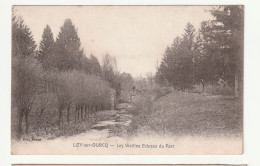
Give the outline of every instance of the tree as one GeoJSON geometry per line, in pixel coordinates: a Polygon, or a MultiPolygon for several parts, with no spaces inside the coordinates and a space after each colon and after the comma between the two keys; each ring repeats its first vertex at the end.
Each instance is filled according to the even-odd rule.
{"type": "Polygon", "coordinates": [[[17,108],[18,116],[18,125],[17,136],[19,140],[23,132],[22,129],[22,125],[23,117],[25,117],[25,133],[28,133],[29,127],[29,114],[31,110],[34,100],[36,94],[41,81],[41,68],[37,62],[34,58],[36,45],[30,30],[28,26],[24,24],[24,20],[20,17],[13,16],[12,21],[12,101],[13,105],[17,108]]]}
{"type": "Polygon", "coordinates": [[[18,114],[18,130],[17,134],[19,140],[22,134],[22,125],[23,117],[25,117],[25,133],[28,134],[29,126],[29,120],[28,120],[30,112],[34,103],[35,97],[36,95],[39,91],[42,81],[41,77],[43,72],[41,67],[37,62],[36,60],[30,57],[28,57],[24,59],[19,59],[15,57],[14,59],[13,57],[12,72],[12,100],[14,101],[17,108],[18,114]]]}
{"type": "Polygon", "coordinates": [[[134,80],[132,76],[131,75],[131,74],[123,72],[123,73],[120,74],[119,77],[121,85],[122,90],[128,92],[126,91],[131,91],[133,87],[134,83],[134,80]]]}
{"type": "Polygon", "coordinates": [[[189,23],[187,23],[185,28],[184,31],[185,31],[183,35],[183,42],[185,42],[186,46],[189,50],[194,50],[194,41],[195,33],[195,29],[193,25],[189,23]]]}
{"type": "Polygon", "coordinates": [[[76,58],[77,65],[73,68],[80,71],[85,71],[86,74],[89,74],[90,72],[90,64],[89,60],[86,56],[83,49],[82,48],[79,52],[77,57],[76,58]]]}
{"type": "Polygon", "coordinates": [[[174,77],[173,76],[174,70],[173,63],[174,65],[173,56],[172,47],[167,47],[164,53],[162,61],[158,70],[157,73],[156,79],[158,83],[162,84],[166,84],[167,82],[171,84],[172,86],[174,77]]]}
{"type": "Polygon", "coordinates": [[[69,70],[77,68],[80,64],[79,60],[82,56],[82,51],[80,48],[81,45],[80,40],[78,36],[77,31],[75,27],[70,19],[66,19],[63,25],[60,30],[60,31],[56,40],[56,44],[55,59],[54,58],[56,68],[60,70],[69,70]]]}
{"type": "Polygon", "coordinates": [[[90,74],[101,76],[102,70],[98,60],[95,56],[91,53],[89,61],[90,61],[90,74]]]}
{"type": "Polygon", "coordinates": [[[116,96],[120,96],[121,90],[121,86],[118,75],[119,75],[119,73],[117,67],[117,63],[116,58],[111,56],[108,54],[106,54],[103,58],[103,63],[102,67],[103,77],[106,81],[108,81],[112,89],[113,88],[116,92],[116,96]]]}
{"type": "Polygon", "coordinates": [[[243,37],[244,29],[244,11],[243,6],[235,6],[230,5],[226,6],[221,6],[212,10],[211,13],[215,18],[214,22],[220,23],[215,26],[215,29],[223,29],[224,33],[229,37],[226,39],[230,39],[221,47],[227,48],[223,50],[225,55],[228,55],[227,62],[228,70],[230,71],[227,76],[232,84],[233,81],[235,95],[237,98],[239,95],[239,89],[241,90],[240,93],[242,93],[242,88],[241,83],[242,85],[243,71],[243,47],[244,35],[243,37]]]}
{"type": "Polygon", "coordinates": [[[36,45],[31,32],[29,28],[25,23],[24,25],[24,19],[23,21],[22,17],[17,16],[13,16],[12,19],[12,57],[16,57],[23,58],[30,56],[33,56],[35,52],[36,45]]]}
{"type": "Polygon", "coordinates": [[[42,64],[44,69],[50,69],[52,62],[52,57],[54,53],[54,47],[55,43],[54,41],[53,34],[48,24],[45,28],[42,35],[42,39],[40,43],[39,50],[37,53],[37,58],[42,64]]]}
{"type": "Polygon", "coordinates": [[[176,88],[177,89],[185,90],[190,89],[192,89],[195,82],[194,63],[194,59],[196,54],[194,38],[195,36],[195,30],[193,26],[189,22],[184,29],[184,35],[183,33],[182,38],[178,37],[175,38],[173,44],[169,47],[166,48],[162,61],[158,70],[155,77],[156,81],[160,83],[161,84],[168,84],[176,88]]]}
{"type": "Polygon", "coordinates": [[[82,57],[79,61],[81,62],[81,67],[80,69],[84,71],[87,74],[101,76],[102,74],[102,70],[98,60],[91,52],[90,58],[87,58],[84,53],[83,51],[82,51],[84,55],[82,57]]]}
{"type": "Polygon", "coordinates": [[[108,54],[106,54],[103,58],[103,63],[102,67],[103,75],[106,81],[107,80],[108,82],[112,82],[115,78],[117,74],[117,63],[115,57],[113,57],[108,54]]]}
{"type": "Polygon", "coordinates": [[[120,73],[118,77],[118,81],[120,82],[121,87],[120,100],[125,102],[126,101],[130,101],[128,100],[132,97],[131,96],[133,89],[135,83],[133,77],[132,78],[131,74],[123,72],[124,73],[120,73]]]}
{"type": "Polygon", "coordinates": [[[238,89],[241,90],[243,74],[243,23],[243,6],[234,6],[230,5],[228,6],[220,6],[210,11],[215,19],[210,21],[204,21],[201,25],[198,43],[200,49],[200,53],[205,61],[203,66],[204,70],[205,80],[209,81],[213,84],[216,79],[221,79],[226,81],[230,87],[234,87],[234,92],[235,96],[238,96],[238,89]]]}
{"type": "Polygon", "coordinates": [[[51,84],[52,88],[52,92],[53,92],[57,99],[58,118],[58,125],[61,129],[63,122],[63,111],[66,107],[67,109],[67,121],[69,122],[70,111],[71,103],[72,105],[73,91],[73,86],[76,86],[76,84],[73,84],[75,77],[73,77],[73,73],[69,72],[60,72],[62,71],[55,72],[53,71],[50,77],[51,84]]]}
{"type": "Polygon", "coordinates": [[[194,84],[194,58],[195,54],[194,45],[195,30],[193,26],[189,23],[188,22],[184,30],[183,38],[179,46],[179,54],[178,58],[180,61],[180,68],[176,68],[182,73],[178,76],[180,76],[180,84],[182,89],[192,89],[194,84]]]}

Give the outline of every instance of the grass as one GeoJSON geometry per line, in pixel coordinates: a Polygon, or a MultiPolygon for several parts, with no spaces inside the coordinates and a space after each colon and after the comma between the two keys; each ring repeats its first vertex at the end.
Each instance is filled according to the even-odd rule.
{"type": "MultiPolygon", "coordinates": [[[[205,93],[193,93],[176,91],[172,91],[168,88],[161,88],[155,86],[133,97],[133,101],[134,107],[129,111],[133,116],[131,125],[127,129],[127,134],[132,135],[140,133],[148,135],[150,134],[167,135],[181,135],[216,136],[223,135],[227,136],[234,135],[241,135],[243,118],[242,103],[240,99],[228,95],[229,91],[225,94],[213,93],[205,88],[205,93]]],[[[116,119],[116,110],[108,110],[96,112],[94,116],[77,122],[74,121],[75,117],[75,108],[72,107],[70,123],[64,123],[60,129],[57,124],[58,112],[55,103],[52,99],[53,103],[49,104],[42,116],[45,119],[34,118],[39,115],[39,110],[35,109],[31,111],[29,119],[30,122],[29,135],[23,135],[23,138],[27,138],[54,139],[61,136],[69,136],[82,133],[90,129],[92,125],[99,121],[102,121],[116,119]]],[[[17,111],[12,107],[12,138],[15,138],[15,134],[17,130],[17,111]]],[[[115,129],[126,130],[117,126],[115,129]]],[[[66,113],[64,112],[64,122],[66,113]]]]}
{"type": "Polygon", "coordinates": [[[132,128],[135,132],[139,132],[147,134],[172,135],[180,135],[215,136],[222,135],[226,136],[235,135],[242,135],[242,129],[243,116],[242,107],[242,102],[238,99],[231,96],[202,94],[175,91],[154,101],[149,100],[149,97],[136,99],[136,116],[133,121],[132,128]]]}
{"type": "Polygon", "coordinates": [[[215,95],[230,96],[234,95],[234,89],[233,87],[229,87],[217,85],[205,85],[204,90],[204,92],[203,91],[202,85],[195,85],[193,90],[191,91],[197,93],[202,93],[202,92],[207,94],[215,95]]]}

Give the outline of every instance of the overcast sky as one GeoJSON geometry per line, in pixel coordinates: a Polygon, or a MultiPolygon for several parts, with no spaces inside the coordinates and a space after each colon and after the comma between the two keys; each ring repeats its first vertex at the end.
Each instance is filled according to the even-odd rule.
{"type": "Polygon", "coordinates": [[[172,43],[175,37],[182,34],[185,26],[188,22],[194,25],[197,30],[199,28],[201,21],[208,20],[212,18],[209,12],[204,11],[212,8],[213,7],[199,6],[15,6],[14,10],[16,14],[20,15],[24,18],[25,22],[30,28],[37,44],[40,42],[44,27],[49,24],[56,39],[56,37],[65,19],[70,18],[78,30],[78,34],[81,40],[81,43],[87,56],[92,52],[99,59],[100,63],[102,58],[106,52],[117,58],[118,67],[121,72],[127,72],[133,75],[134,77],[144,75],[149,72],[155,73],[157,60],[160,61],[163,55],[165,48],[172,43]]]}

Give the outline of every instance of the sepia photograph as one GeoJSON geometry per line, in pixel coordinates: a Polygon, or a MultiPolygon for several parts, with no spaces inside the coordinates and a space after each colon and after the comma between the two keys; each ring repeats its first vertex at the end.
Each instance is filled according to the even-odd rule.
{"type": "Polygon", "coordinates": [[[225,5],[221,6],[12,6],[11,55],[11,154],[16,155],[238,155],[243,153],[243,115],[244,13],[244,5],[225,5]]]}

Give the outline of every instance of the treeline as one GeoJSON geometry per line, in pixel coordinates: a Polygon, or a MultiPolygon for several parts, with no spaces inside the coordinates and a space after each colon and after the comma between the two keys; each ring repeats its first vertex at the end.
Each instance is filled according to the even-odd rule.
{"type": "MultiPolygon", "coordinates": [[[[12,124],[12,137],[20,139],[24,133],[27,135],[35,131],[44,131],[44,135],[48,131],[52,132],[54,128],[59,128],[56,130],[66,130],[65,126],[70,127],[67,125],[85,121],[92,117],[94,112],[107,109],[114,109],[116,102],[120,96],[122,90],[121,83],[123,79],[126,83],[134,81],[130,74],[122,73],[117,70],[116,59],[108,54],[104,56],[102,66],[96,57],[91,53],[90,57],[86,56],[83,49],[78,35],[77,30],[70,19],[66,19],[60,30],[60,31],[55,41],[49,24],[45,26],[38,49],[29,27],[25,24],[23,19],[17,16],[13,16],[12,21],[12,124]]],[[[125,91],[133,85],[123,85],[125,91]]]]}
{"type": "Polygon", "coordinates": [[[239,96],[239,89],[242,94],[243,72],[243,35],[244,29],[243,6],[218,6],[209,11],[214,17],[214,20],[203,21],[199,30],[197,32],[193,25],[188,22],[181,37],[176,37],[171,45],[166,48],[160,65],[158,66],[155,78],[156,82],[164,86],[171,86],[178,90],[186,91],[187,90],[192,90],[196,84],[202,84],[204,89],[205,84],[215,85],[215,84],[219,83],[232,88],[235,96],[239,96]]]}

